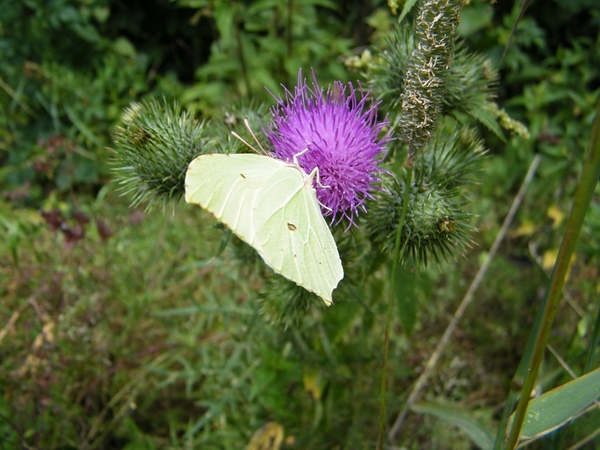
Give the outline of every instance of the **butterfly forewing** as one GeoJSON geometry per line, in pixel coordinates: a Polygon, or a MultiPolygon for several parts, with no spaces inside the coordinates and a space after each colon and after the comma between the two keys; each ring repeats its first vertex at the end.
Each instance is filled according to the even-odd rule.
{"type": "Polygon", "coordinates": [[[212,213],[217,219],[226,225],[243,240],[250,244],[255,233],[250,218],[252,216],[257,195],[266,178],[279,168],[284,167],[285,163],[274,159],[265,157],[261,164],[256,164],[255,158],[259,155],[247,154],[228,155],[224,154],[209,154],[198,157],[190,164],[186,175],[185,188],[186,192],[185,197],[186,202],[198,205],[212,213]]]}

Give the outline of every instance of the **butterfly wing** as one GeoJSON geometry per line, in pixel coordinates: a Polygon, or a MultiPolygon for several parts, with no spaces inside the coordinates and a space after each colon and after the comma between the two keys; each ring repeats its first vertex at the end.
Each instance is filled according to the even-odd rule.
{"type": "Polygon", "coordinates": [[[329,305],[332,301],[332,292],[344,275],[342,266],[334,239],[322,215],[311,180],[297,167],[269,157],[253,154],[211,154],[198,157],[189,166],[185,182],[186,202],[199,205],[210,212],[249,245],[253,246],[266,263],[276,272],[321,297],[329,305]]]}
{"type": "Polygon", "coordinates": [[[343,269],[335,241],[321,213],[315,190],[312,186],[312,177],[308,177],[296,167],[291,164],[276,171],[270,179],[266,181],[257,197],[254,218],[254,223],[257,233],[252,245],[263,255],[265,262],[277,272],[308,290],[320,296],[328,306],[332,301],[332,292],[343,277],[343,269]]]}
{"type": "Polygon", "coordinates": [[[256,231],[253,226],[252,218],[257,197],[260,189],[276,170],[286,166],[284,162],[264,156],[253,154],[208,154],[197,157],[189,166],[186,174],[185,187],[185,201],[192,204],[196,204],[209,211],[243,240],[251,245],[256,231]]]}

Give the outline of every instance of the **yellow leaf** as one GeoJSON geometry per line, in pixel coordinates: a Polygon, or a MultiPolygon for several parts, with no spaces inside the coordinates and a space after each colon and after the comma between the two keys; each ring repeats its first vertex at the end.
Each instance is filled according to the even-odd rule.
{"type": "MultiPolygon", "coordinates": [[[[543,254],[542,261],[542,266],[545,271],[551,271],[554,267],[558,254],[558,249],[549,249],[543,254]]],[[[569,266],[567,272],[565,276],[565,280],[569,279],[570,272],[572,265],[576,258],[575,252],[573,254],[569,262],[569,266]]]]}
{"type": "Polygon", "coordinates": [[[284,431],[282,426],[275,422],[267,422],[262,427],[255,431],[248,446],[247,444],[246,450],[279,450],[283,441],[284,435],[284,431]]]}
{"type": "Polygon", "coordinates": [[[528,236],[532,235],[537,231],[537,227],[535,223],[531,221],[527,221],[523,223],[516,230],[510,234],[514,237],[523,236],[528,236]]]}
{"type": "Polygon", "coordinates": [[[544,270],[548,271],[552,270],[555,264],[558,253],[558,249],[554,248],[553,249],[549,249],[544,252],[542,260],[542,266],[544,270]]]}
{"type": "Polygon", "coordinates": [[[562,210],[561,211],[555,203],[548,208],[547,213],[548,217],[549,217],[554,220],[553,227],[553,228],[557,228],[562,222],[564,219],[565,215],[562,210]]]}
{"type": "Polygon", "coordinates": [[[324,382],[317,368],[305,367],[303,375],[303,382],[305,390],[311,394],[311,397],[315,400],[319,400],[322,395],[324,387],[324,382]]]}

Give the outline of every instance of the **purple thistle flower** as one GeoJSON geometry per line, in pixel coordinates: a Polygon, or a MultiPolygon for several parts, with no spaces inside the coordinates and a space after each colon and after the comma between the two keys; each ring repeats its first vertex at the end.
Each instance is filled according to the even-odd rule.
{"type": "Polygon", "coordinates": [[[275,97],[278,104],[271,109],[273,120],[265,133],[270,141],[276,158],[289,162],[297,155],[298,164],[308,174],[317,166],[319,171],[320,186],[315,182],[318,200],[325,207],[322,214],[340,222],[345,216],[353,226],[360,207],[365,211],[364,202],[367,198],[372,198],[371,192],[379,181],[382,170],[378,166],[385,153],[385,144],[391,140],[389,133],[379,139],[379,133],[388,123],[387,118],[377,123],[377,104],[367,104],[370,92],[364,93],[359,83],[361,98],[357,100],[357,92],[352,84],[348,83],[349,92],[346,96],[346,86],[337,80],[326,92],[318,84],[313,70],[313,88],[308,87],[300,69],[294,95],[285,87],[285,100],[275,97]]]}

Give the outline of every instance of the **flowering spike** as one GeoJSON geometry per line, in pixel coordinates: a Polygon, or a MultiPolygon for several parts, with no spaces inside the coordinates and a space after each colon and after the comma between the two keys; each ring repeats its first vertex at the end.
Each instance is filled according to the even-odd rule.
{"type": "Polygon", "coordinates": [[[328,87],[326,92],[319,86],[313,71],[312,88],[308,87],[300,69],[297,83],[293,95],[284,85],[285,99],[274,96],[278,104],[270,110],[274,118],[265,133],[272,145],[275,158],[290,162],[296,157],[299,165],[308,174],[318,167],[320,184],[315,184],[318,200],[323,206],[323,215],[332,217],[332,222],[347,218],[352,226],[360,208],[365,210],[364,201],[372,196],[374,185],[380,182],[381,170],[378,165],[385,153],[386,145],[391,139],[389,132],[379,139],[380,132],[388,123],[387,119],[377,122],[377,104],[370,103],[369,92],[364,93],[359,84],[360,100],[357,96],[357,91],[351,83],[346,86],[338,81],[328,87]]]}
{"type": "Polygon", "coordinates": [[[446,79],[450,68],[450,61],[454,47],[454,39],[455,29],[458,24],[460,7],[460,0],[422,0],[414,22],[416,43],[407,65],[404,80],[404,90],[402,94],[402,114],[400,120],[400,128],[402,132],[402,139],[408,144],[409,158],[427,142],[431,137],[441,110],[444,95],[446,79]]]}

